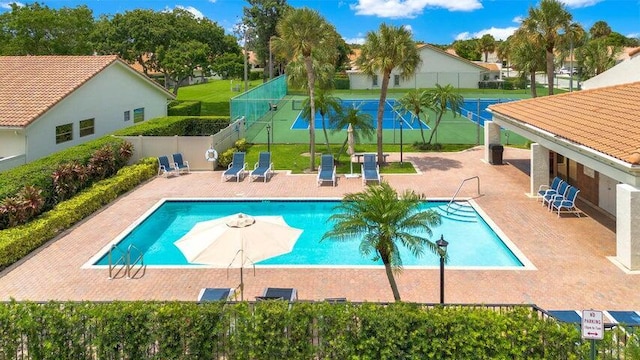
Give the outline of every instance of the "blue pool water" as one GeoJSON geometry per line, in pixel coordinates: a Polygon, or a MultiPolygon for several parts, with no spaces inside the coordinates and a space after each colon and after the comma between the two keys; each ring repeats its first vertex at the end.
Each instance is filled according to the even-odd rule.
{"type": "MultiPolygon", "coordinates": [[[[461,115],[473,122],[483,126],[485,121],[491,120],[491,114],[487,109],[489,105],[513,101],[515,99],[508,99],[465,99],[461,111],[461,115]]],[[[386,104],[383,116],[383,129],[388,130],[399,129],[399,121],[403,121],[403,130],[412,130],[419,129],[419,125],[416,118],[412,120],[411,114],[400,115],[394,108],[396,101],[393,99],[389,99],[386,104]]],[[[342,106],[357,107],[363,112],[371,115],[374,128],[377,128],[377,112],[378,100],[342,100],[342,106]]],[[[291,128],[294,129],[304,130],[308,129],[308,121],[299,113],[291,128]]],[[[315,125],[317,129],[322,128],[322,118],[320,114],[316,113],[315,125]]],[[[328,127],[329,121],[329,115],[325,115],[325,121],[328,127]]],[[[431,128],[422,121],[423,127],[426,130],[431,128]]]]}
{"type": "MultiPolygon", "coordinates": [[[[292,252],[259,262],[258,265],[345,266],[382,265],[372,261],[370,257],[362,257],[358,250],[359,241],[341,242],[328,240],[318,241],[331,226],[326,221],[340,201],[272,200],[222,201],[174,201],[170,200],[163,203],[121,239],[117,246],[124,250],[132,243],[144,253],[144,262],[148,265],[190,265],[177,247],[173,243],[184,235],[198,222],[235,214],[239,212],[254,216],[267,215],[281,215],[290,226],[304,230],[292,252]]],[[[442,216],[443,224],[432,229],[433,233],[431,240],[435,241],[442,233],[448,242],[449,266],[508,267],[522,267],[522,263],[468,203],[461,202],[452,206],[447,217],[442,216]]],[[[440,258],[427,251],[422,257],[417,258],[401,247],[401,256],[404,266],[437,266],[440,258]]],[[[434,209],[444,215],[447,202],[424,202],[423,209],[434,209]]],[[[107,265],[109,256],[105,255],[94,265],[107,265]]]]}

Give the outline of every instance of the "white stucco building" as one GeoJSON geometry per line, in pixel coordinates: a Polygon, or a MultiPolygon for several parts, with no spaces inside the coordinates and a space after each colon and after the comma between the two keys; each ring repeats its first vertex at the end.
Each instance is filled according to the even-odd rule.
{"type": "Polygon", "coordinates": [[[592,89],[625,83],[640,81],[640,47],[636,51],[629,53],[629,58],[620,62],[616,65],[600,74],[597,75],[583,82],[581,86],[583,90],[592,89]]]}
{"type": "Polygon", "coordinates": [[[0,171],[8,169],[43,157],[57,151],[82,143],[145,120],[167,115],[167,101],[174,98],[172,94],[132,68],[115,56],[0,56],[0,144],[0,171]]]}
{"type": "MultiPolygon", "coordinates": [[[[448,53],[438,48],[428,44],[419,44],[418,49],[422,61],[413,77],[403,80],[398,69],[394,69],[389,80],[389,88],[400,88],[404,89],[421,88],[434,88],[436,83],[443,86],[450,84],[457,88],[478,88],[480,81],[484,80],[484,75],[489,72],[486,68],[463,58],[448,53]]],[[[372,77],[362,73],[359,69],[355,68],[346,72],[349,77],[351,89],[379,89],[382,81],[382,74],[377,75],[372,77]]]]}

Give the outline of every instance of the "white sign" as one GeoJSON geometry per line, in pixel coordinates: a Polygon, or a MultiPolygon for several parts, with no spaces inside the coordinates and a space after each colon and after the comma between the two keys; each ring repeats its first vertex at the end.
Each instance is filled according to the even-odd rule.
{"type": "Polygon", "coordinates": [[[583,310],[582,315],[582,320],[581,324],[582,332],[582,339],[602,340],[604,336],[604,329],[603,312],[596,310],[583,310]]]}

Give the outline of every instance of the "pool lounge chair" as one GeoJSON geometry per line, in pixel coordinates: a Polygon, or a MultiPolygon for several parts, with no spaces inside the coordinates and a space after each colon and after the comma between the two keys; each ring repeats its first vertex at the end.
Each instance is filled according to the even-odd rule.
{"type": "Polygon", "coordinates": [[[550,185],[541,185],[538,190],[537,195],[544,203],[544,197],[548,195],[554,195],[558,194],[559,189],[562,182],[564,182],[561,178],[556,176],[552,181],[550,185]]]}
{"type": "Polygon", "coordinates": [[[564,181],[562,181],[559,186],[556,192],[551,192],[542,196],[542,203],[544,207],[546,205],[550,210],[551,208],[551,202],[554,201],[554,198],[559,197],[564,197],[567,193],[570,187],[571,187],[568,182],[564,181]]]}
{"type": "Polygon", "coordinates": [[[381,180],[380,178],[379,167],[376,161],[376,154],[364,154],[363,164],[361,166],[362,177],[363,185],[366,185],[368,181],[376,181],[379,185],[381,180]]]}
{"type": "Polygon", "coordinates": [[[263,295],[255,298],[258,300],[285,300],[291,302],[297,300],[297,290],[294,288],[276,288],[268,287],[263,290],[263,295]]]}
{"type": "Polygon", "coordinates": [[[198,302],[217,301],[226,301],[230,299],[234,294],[234,289],[228,288],[202,288],[198,296],[198,302]]]}
{"type": "Polygon", "coordinates": [[[271,161],[271,156],[270,152],[261,152],[259,155],[259,160],[254,166],[254,170],[250,173],[250,177],[254,180],[261,178],[263,178],[266,183],[270,175],[272,175],[272,170],[273,164],[271,161]]]}
{"type": "Polygon", "coordinates": [[[176,175],[180,175],[178,169],[169,162],[168,156],[159,156],[158,159],[159,166],[158,171],[158,175],[162,175],[166,177],[167,177],[172,174],[176,175]]]}
{"type": "Polygon", "coordinates": [[[336,167],[334,163],[334,159],[333,155],[329,154],[321,155],[321,161],[320,166],[318,170],[318,174],[317,178],[318,186],[322,185],[323,182],[331,182],[334,187],[336,184],[336,167]]]}
{"type": "Polygon", "coordinates": [[[183,160],[183,157],[181,153],[174,153],[172,156],[174,163],[174,165],[178,173],[187,172],[185,173],[190,173],[190,169],[188,161],[183,160]]]}
{"type": "Polygon", "coordinates": [[[581,217],[579,211],[575,206],[575,201],[580,190],[575,187],[570,186],[565,196],[556,195],[550,203],[550,210],[552,211],[557,210],[558,216],[560,218],[560,213],[562,209],[566,209],[567,212],[573,212],[577,217],[581,217]]]}
{"type": "Polygon", "coordinates": [[[222,181],[235,178],[237,182],[239,182],[246,170],[247,163],[245,162],[245,158],[246,152],[234,152],[232,161],[229,165],[227,170],[222,173],[222,181]]]}

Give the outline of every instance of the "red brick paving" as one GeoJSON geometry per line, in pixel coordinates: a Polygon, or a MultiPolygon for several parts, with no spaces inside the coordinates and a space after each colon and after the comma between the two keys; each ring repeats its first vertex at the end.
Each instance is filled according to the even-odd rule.
{"type": "MultiPolygon", "coordinates": [[[[615,236],[609,218],[599,222],[592,217],[603,217],[593,210],[581,219],[569,214],[558,219],[526,194],[529,189],[528,164],[530,151],[506,148],[504,156],[507,165],[493,166],[482,161],[483,148],[457,153],[404,154],[404,160],[413,162],[422,172],[416,175],[384,175],[383,179],[399,190],[411,188],[433,198],[450,198],[463,179],[478,175],[481,180],[481,195],[477,196],[475,182],[466,183],[459,196],[472,198],[534,265],[536,270],[446,270],[446,301],[452,303],[533,303],[547,309],[598,309],[617,310],[640,309],[637,293],[640,288],[640,276],[625,273],[606,258],[615,255],[615,236]]],[[[361,180],[340,178],[336,187],[316,185],[315,175],[292,175],[280,170],[269,182],[220,182],[220,172],[197,172],[174,178],[155,178],[132,191],[14,266],[0,273],[0,292],[2,299],[35,300],[195,300],[201,287],[236,287],[239,282],[238,270],[214,269],[170,269],[148,268],[136,279],[108,279],[107,269],[82,269],[87,261],[162,198],[340,197],[347,193],[362,190],[361,180]]],[[[266,286],[298,288],[299,299],[317,300],[327,297],[345,297],[353,301],[392,301],[392,295],[383,269],[306,269],[258,268],[254,277],[251,269],[245,272],[245,299],[254,299],[266,286]]],[[[406,269],[396,277],[403,301],[439,302],[439,269],[406,269]]]]}

